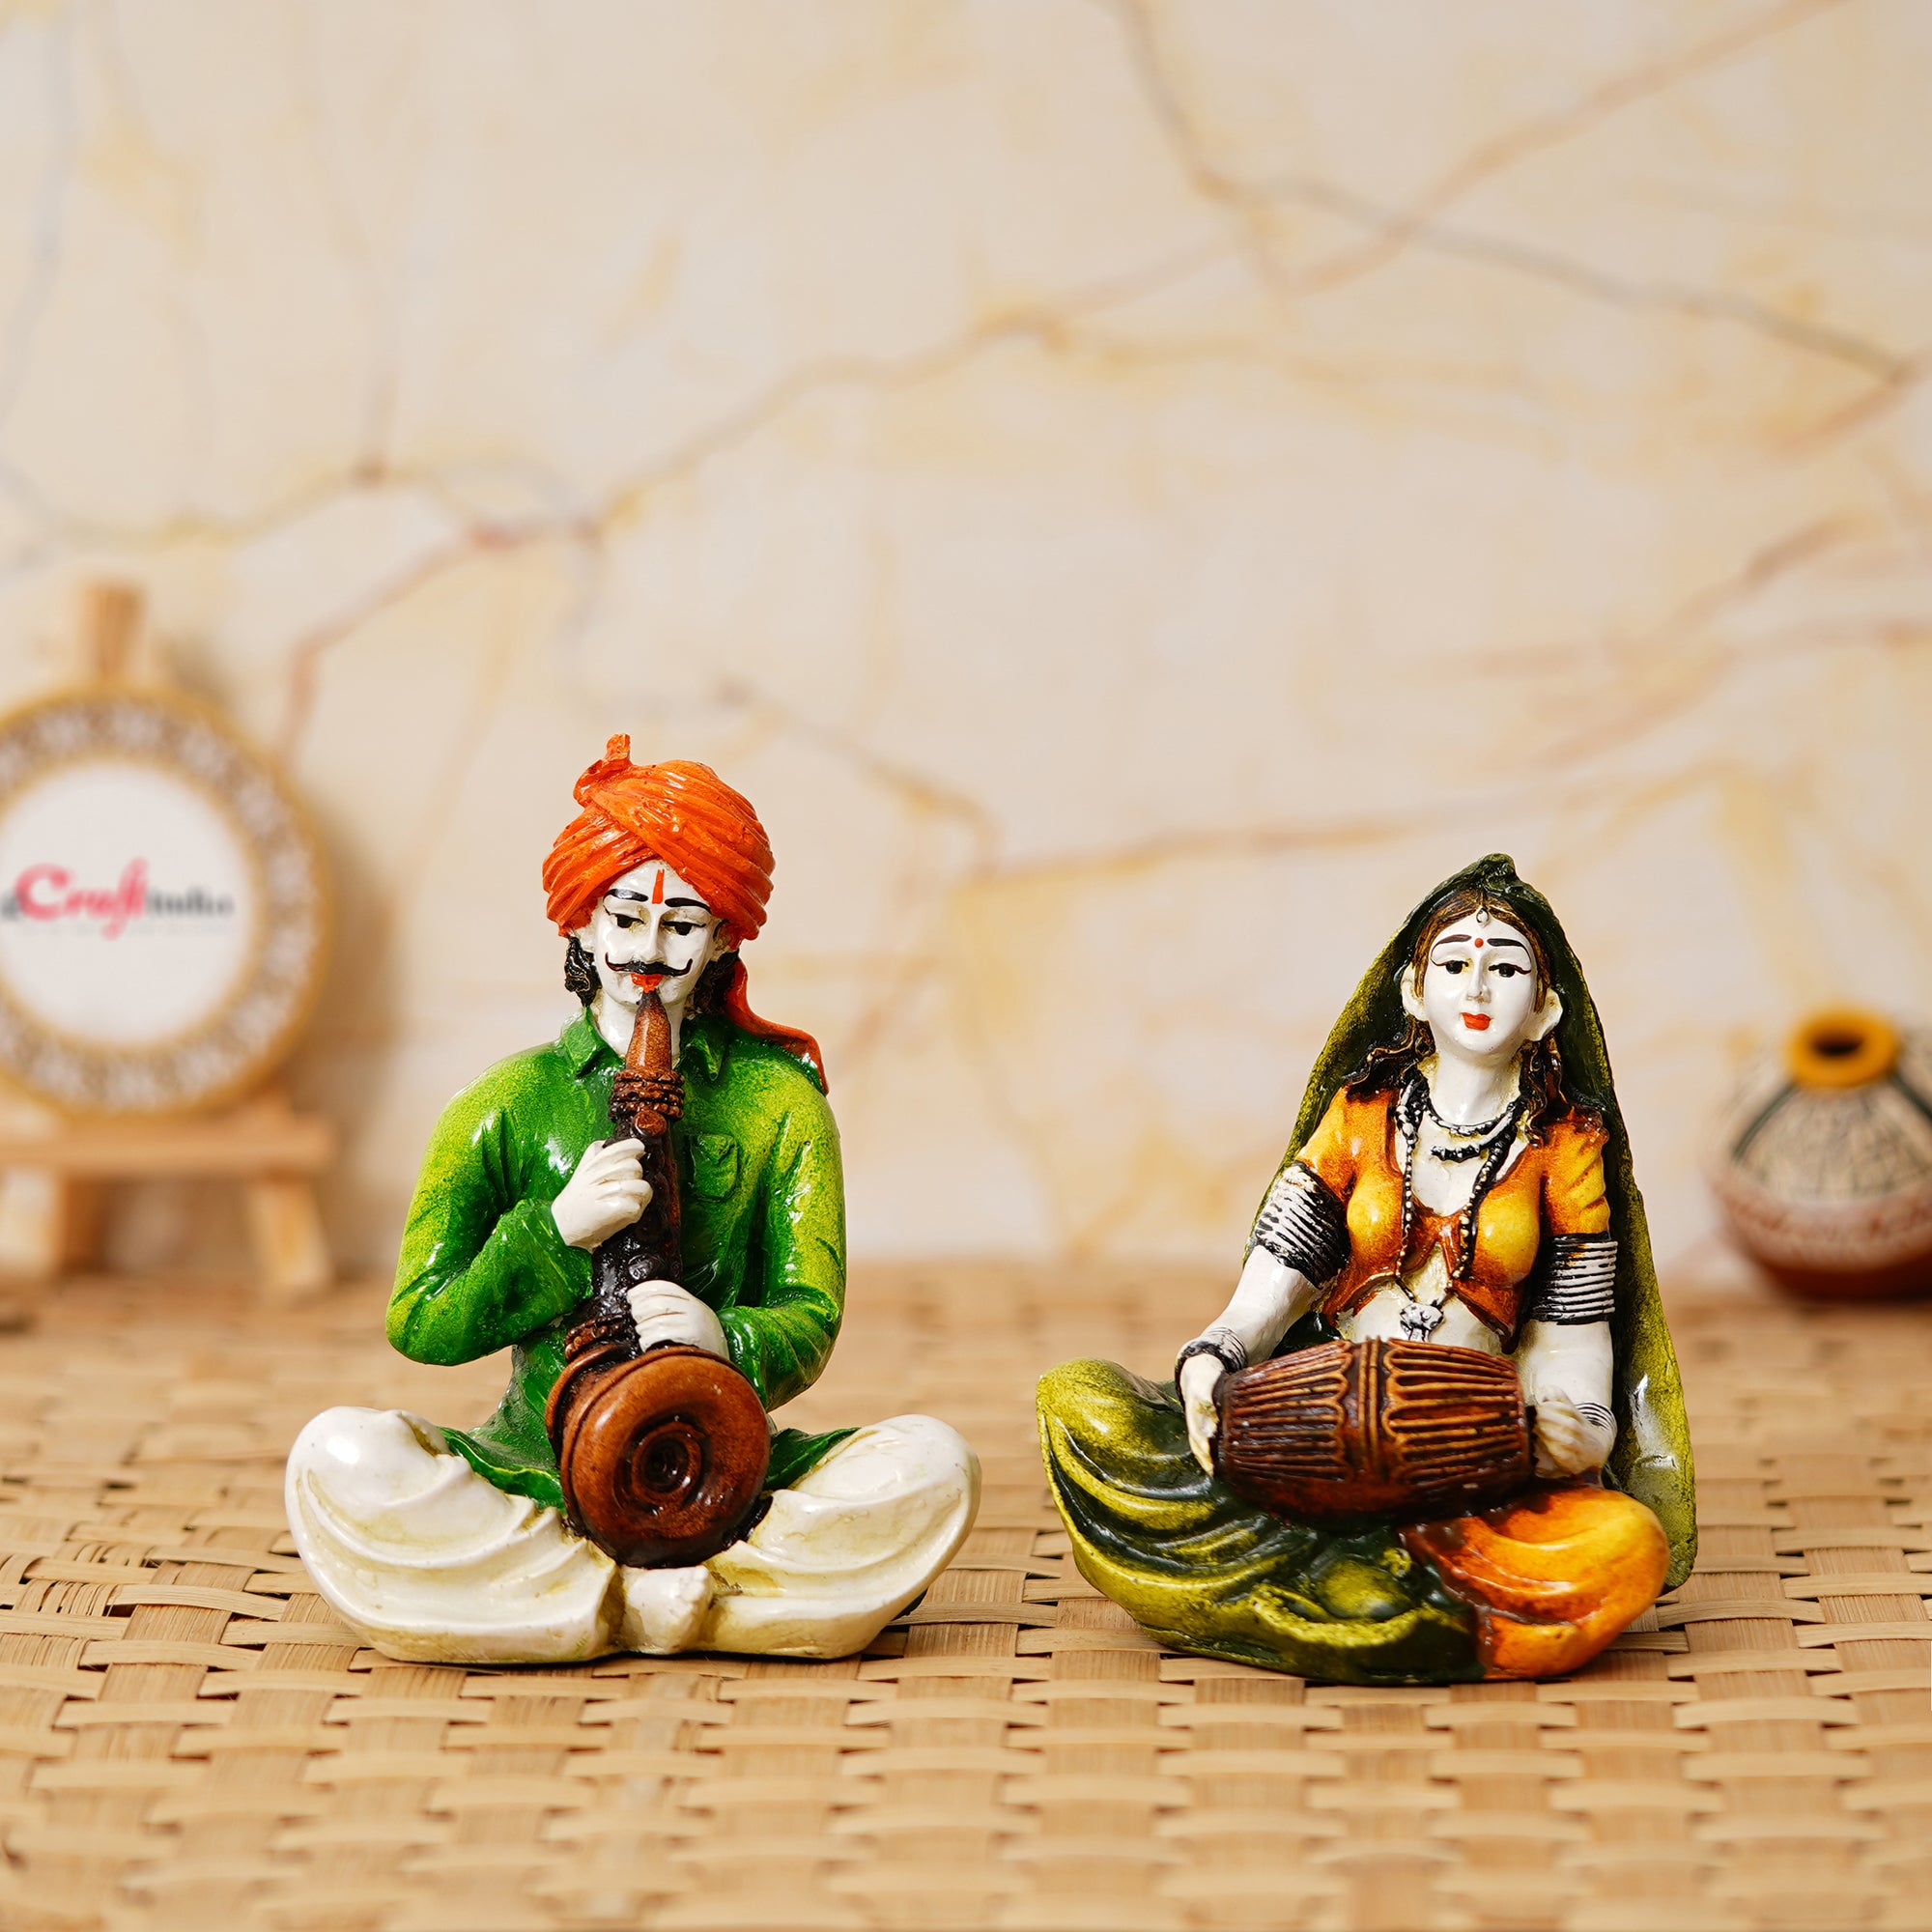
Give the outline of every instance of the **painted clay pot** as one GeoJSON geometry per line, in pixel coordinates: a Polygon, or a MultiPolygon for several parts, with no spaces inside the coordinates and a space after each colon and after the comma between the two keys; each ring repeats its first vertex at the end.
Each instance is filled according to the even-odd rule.
{"type": "Polygon", "coordinates": [[[1889,1298],[1932,1290],[1932,1034],[1899,1030],[1871,1012],[1844,1009],[1818,1013],[1799,1027],[1781,1054],[1768,1056],[1747,1075],[1724,1120],[1713,1180],[1738,1244],[1785,1288],[1810,1297],[1853,1299],[1889,1298]]]}

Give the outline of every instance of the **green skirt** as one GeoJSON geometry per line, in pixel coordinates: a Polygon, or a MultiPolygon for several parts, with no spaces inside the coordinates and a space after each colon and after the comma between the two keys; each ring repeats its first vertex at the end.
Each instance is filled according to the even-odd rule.
{"type": "Polygon", "coordinates": [[[1327,1528],[1290,1522],[1242,1501],[1196,1463],[1188,1446],[1182,1410],[1172,1383],[1153,1384],[1108,1361],[1065,1363],[1040,1379],[1037,1401],[1046,1475],[1082,1576],[1169,1647],[1319,1679],[1366,1684],[1471,1681],[1481,1678],[1472,1609],[1446,1591],[1427,1561],[1410,1555],[1392,1526],[1327,1528]]]}

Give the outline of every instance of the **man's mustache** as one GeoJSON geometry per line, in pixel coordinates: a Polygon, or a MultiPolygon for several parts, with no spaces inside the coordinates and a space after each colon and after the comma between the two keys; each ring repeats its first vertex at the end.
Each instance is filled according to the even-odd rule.
{"type": "Polygon", "coordinates": [[[607,955],[604,963],[611,972],[636,978],[652,977],[668,979],[681,976],[689,971],[689,967],[643,961],[619,961],[611,959],[607,955]]]}

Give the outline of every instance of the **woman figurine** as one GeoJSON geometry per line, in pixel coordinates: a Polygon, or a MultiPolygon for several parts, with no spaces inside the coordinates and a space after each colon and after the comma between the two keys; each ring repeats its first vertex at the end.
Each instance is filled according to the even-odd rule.
{"type": "Polygon", "coordinates": [[[1082,1575],[1172,1646],[1331,1680],[1401,1683],[1547,1676],[1578,1668],[1690,1569],[1695,1544],[1691,1462],[1674,1353],[1659,1302],[1644,1220],[1597,1015],[1576,959],[1548,902],[1494,855],[1452,877],[1416,911],[1361,982],[1313,1071],[1289,1154],[1258,1211],[1237,1288],[1217,1321],[1179,1350],[1176,1385],[1153,1385],[1105,1361],[1071,1362],[1043,1378],[1037,1398],[1047,1473],[1082,1575]],[[1432,1345],[1513,1359],[1528,1419],[1515,1494],[1471,1515],[1426,1507],[1314,1522],[1242,1501],[1217,1471],[1225,1415],[1249,1365],[1326,1342],[1376,1352],[1432,1345]]]}
{"type": "MultiPolygon", "coordinates": [[[[816,1042],[752,1012],[739,948],[762,927],[774,858],[751,804],[699,763],[631,764],[628,738],[614,737],[575,787],[580,812],[557,838],[543,870],[549,916],[566,941],[565,983],[584,1007],[554,1040],[501,1061],[450,1102],[435,1130],[410,1214],[387,1321],[390,1342],[412,1360],[452,1365],[509,1349],[510,1383],[495,1414],[469,1430],[442,1428],[401,1410],[332,1407],[304,1428],[287,1463],[286,1505],[297,1545],[324,1598],[374,1647],[397,1659],[458,1662],[562,1662],[625,1649],[663,1654],[691,1648],[824,1658],[860,1650],[946,1567],[972,1526],[980,1488],[977,1459],[953,1429],[923,1414],[811,1435],[759,1418],[811,1385],[827,1361],[842,1317],[845,1256],[842,1171],[816,1042]],[[765,1492],[704,1561],[623,1563],[582,1534],[560,1478],[554,1395],[579,1324],[606,1338],[616,1329],[639,1368],[663,1346],[745,1391],[765,1492]],[[654,1199],[641,1142],[612,1124],[639,1121],[648,1103],[675,1238],[634,1253],[677,1254],[676,1280],[605,1268],[654,1199]],[[668,1071],[635,1071],[623,1057],[655,1029],[668,1071]]],[[[718,1456],[679,1413],[669,1421],[669,1460],[618,1464],[623,1483],[675,1487],[718,1456]]]]}

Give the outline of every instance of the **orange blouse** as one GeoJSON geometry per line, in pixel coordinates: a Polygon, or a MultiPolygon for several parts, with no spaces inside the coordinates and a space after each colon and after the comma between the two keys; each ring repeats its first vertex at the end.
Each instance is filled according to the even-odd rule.
{"type": "Polygon", "coordinates": [[[1440,1216],[1416,1204],[1406,1253],[1401,1253],[1402,1170],[1396,1153],[1391,1093],[1356,1098],[1339,1091],[1318,1128],[1296,1155],[1345,1205],[1350,1256],[1323,1297],[1322,1313],[1344,1315],[1364,1302],[1392,1275],[1406,1275],[1426,1262],[1431,1245],[1441,1244],[1453,1293],[1508,1343],[1520,1322],[1523,1292],[1545,1234],[1602,1234],[1610,1228],[1603,1157],[1607,1134],[1575,1114],[1544,1126],[1544,1145],[1525,1147],[1481,1203],[1469,1278],[1456,1279],[1467,1208],[1440,1216]]]}

